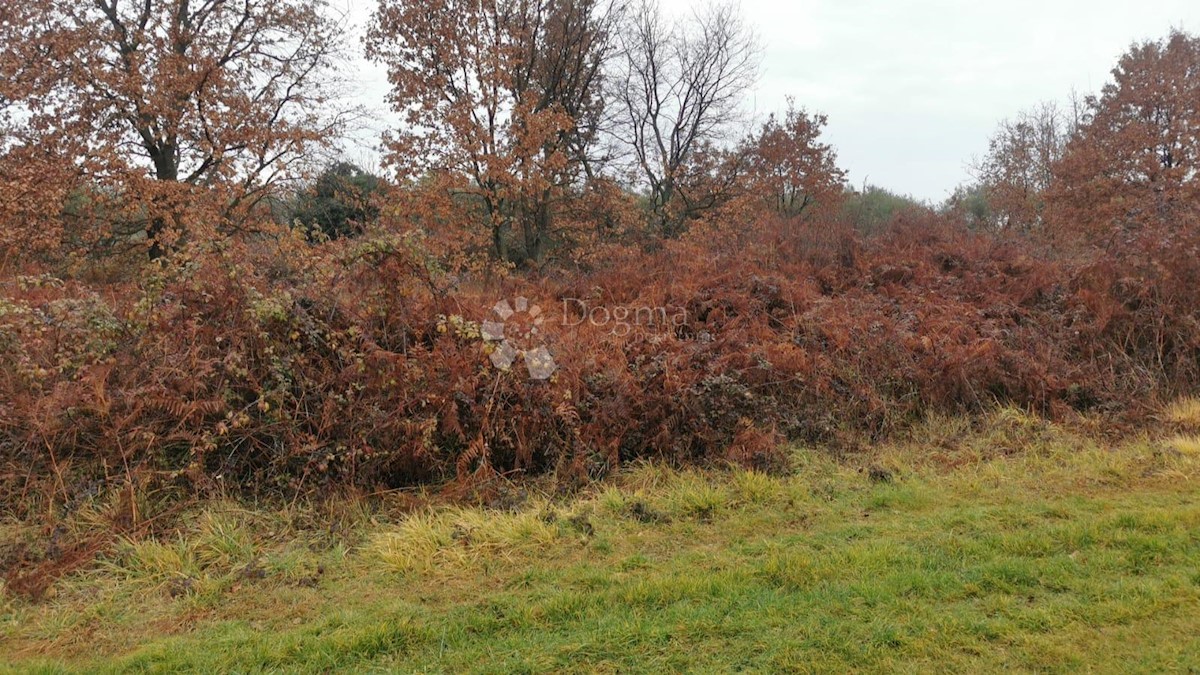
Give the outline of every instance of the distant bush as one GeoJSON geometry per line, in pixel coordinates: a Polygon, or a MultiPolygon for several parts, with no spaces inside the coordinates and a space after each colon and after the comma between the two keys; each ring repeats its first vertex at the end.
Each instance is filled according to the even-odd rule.
{"type": "Polygon", "coordinates": [[[296,194],[287,208],[288,221],[299,224],[309,232],[331,239],[359,234],[378,219],[380,212],[379,201],[386,187],[382,179],[348,162],[336,162],[328,167],[309,185],[296,194]]]}
{"type": "Polygon", "coordinates": [[[842,211],[844,218],[863,234],[874,234],[883,231],[897,215],[925,213],[930,211],[929,207],[911,197],[898,194],[874,185],[866,185],[862,191],[852,190],[845,199],[842,211]]]}
{"type": "Polygon", "coordinates": [[[983,186],[976,184],[958,186],[953,193],[941,206],[940,211],[963,222],[969,229],[980,231],[997,231],[1001,228],[994,208],[989,199],[987,189],[983,186]]]}

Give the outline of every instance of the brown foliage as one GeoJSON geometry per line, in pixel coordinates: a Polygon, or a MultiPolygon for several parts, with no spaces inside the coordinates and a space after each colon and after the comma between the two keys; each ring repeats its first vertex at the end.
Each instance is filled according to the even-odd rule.
{"type": "Polygon", "coordinates": [[[711,136],[730,120],[738,84],[728,78],[753,71],[754,41],[721,7],[697,18],[698,35],[664,33],[655,13],[639,15],[643,51],[627,60],[624,86],[710,74],[718,79],[700,90],[707,114],[691,98],[651,103],[662,116],[632,120],[645,147],[636,151],[652,189],[645,210],[613,180],[590,170],[601,108],[594,78],[607,45],[608,15],[590,2],[421,4],[388,0],[377,13],[372,48],[390,66],[396,108],[429,126],[393,137],[394,159],[410,180],[390,194],[376,225],[356,238],[314,242],[285,229],[228,237],[199,236],[231,221],[218,213],[254,201],[262,171],[315,140],[311,117],[280,112],[306,98],[269,88],[257,99],[236,75],[263,71],[256,40],[282,30],[281,43],[316,50],[285,66],[285,80],[304,83],[303,63],[320,66],[329,35],[304,3],[256,8],[261,30],[246,37],[234,7],[219,0],[190,5],[163,1],[134,8],[97,2],[92,14],[67,15],[61,3],[4,9],[4,32],[36,35],[47,64],[75,49],[80,55],[58,80],[29,52],[1,57],[0,103],[31,96],[22,115],[4,108],[6,174],[0,204],[5,231],[27,225],[0,280],[0,499],[14,512],[48,504],[48,512],[96,493],[152,489],[174,496],[234,492],[285,494],[451,482],[464,495],[514,473],[552,473],[571,486],[639,457],[781,469],[783,439],[843,448],[892,433],[932,412],[969,413],[1006,403],[1060,418],[1100,410],[1115,424],[1138,419],[1154,401],[1200,383],[1200,220],[1195,212],[1194,121],[1194,102],[1193,41],[1181,35],[1140,47],[1127,56],[1063,160],[1057,224],[1116,244],[1083,260],[1005,232],[979,234],[925,208],[899,209],[874,237],[863,237],[833,209],[843,181],[830,148],[818,140],[825,120],[793,108],[732,151],[711,136]],[[50,274],[30,252],[67,241],[96,220],[136,223],[163,244],[175,228],[172,254],[123,276],[50,274]],[[43,167],[57,181],[45,191],[72,208],[31,208],[24,202],[43,167]],[[525,275],[509,274],[504,248],[513,240],[523,248],[525,275]],[[671,64],[664,72],[643,72],[659,56],[671,64]],[[129,161],[117,151],[132,144],[145,155],[129,161]],[[527,369],[550,356],[554,373],[527,369]],[[230,113],[210,120],[209,105],[230,113]]]}
{"type": "Polygon", "coordinates": [[[798,109],[790,98],[787,111],[781,119],[771,116],[747,143],[749,192],[765,201],[768,209],[785,216],[799,216],[818,206],[828,208],[840,203],[845,187],[845,172],[836,166],[836,154],[829,145],[820,142],[821,131],[828,122],[825,115],[811,115],[802,109],[798,109]]]}
{"type": "Polygon", "coordinates": [[[485,2],[386,0],[377,9],[369,39],[369,55],[387,65],[393,90],[389,98],[394,109],[403,115],[404,127],[389,134],[390,160],[406,182],[428,177],[479,203],[496,258],[542,263],[554,236],[554,219],[566,197],[573,194],[584,175],[592,179],[597,128],[602,110],[600,93],[601,67],[612,49],[612,26],[618,12],[615,4],[591,0],[489,0],[485,2]]]}
{"type": "Polygon", "coordinates": [[[1076,132],[1079,110],[1073,109],[1066,113],[1053,103],[1045,103],[1019,115],[1016,119],[1003,121],[990,140],[988,153],[976,166],[981,187],[991,211],[991,222],[977,224],[996,229],[1024,232],[1040,230],[1044,224],[1045,203],[1055,177],[1055,172],[1064,154],[1066,145],[1076,132]]]}
{"type": "Polygon", "coordinates": [[[369,489],[457,479],[470,482],[498,473],[555,471],[564,479],[595,477],[632,458],[651,456],[683,462],[730,460],[768,469],[779,462],[771,447],[779,437],[834,444],[892,433],[931,411],[971,412],[1002,402],[1057,416],[1095,408],[1133,420],[1151,400],[1197,382],[1196,240],[1175,241],[1165,250],[1148,241],[1138,255],[1081,265],[1051,260],[1027,243],[964,232],[949,222],[905,216],[880,238],[860,240],[844,225],[765,220],[750,228],[707,226],[650,254],[619,247],[590,271],[537,281],[517,278],[488,288],[470,280],[474,273],[431,255],[422,236],[380,233],[311,247],[301,236],[190,251],[135,286],[95,287],[43,277],[10,278],[0,308],[0,472],[6,497],[44,484],[62,502],[95,484],[120,486],[135,476],[191,493],[231,489],[291,493],[351,485],[369,489]],[[509,371],[495,368],[482,327],[496,301],[521,295],[542,308],[541,340],[559,367],[548,382],[531,379],[519,359],[509,371]]]}
{"type": "Polygon", "coordinates": [[[1123,55],[1099,97],[1088,98],[1088,112],[1058,168],[1049,197],[1050,219],[1062,233],[1110,246],[1122,243],[1127,234],[1146,227],[1174,231],[1194,222],[1200,202],[1200,82],[1200,38],[1174,31],[1167,39],[1139,44],[1123,55]]]}
{"type": "MultiPolygon", "coordinates": [[[[68,178],[62,185],[89,190],[89,198],[108,214],[105,224],[135,222],[155,256],[184,236],[202,237],[216,228],[244,225],[275,183],[294,174],[305,153],[327,141],[341,119],[330,107],[328,75],[338,51],[337,26],[322,3],[296,0],[203,0],[148,0],[144,2],[53,0],[48,2],[5,4],[0,36],[7,53],[0,60],[0,100],[12,113],[0,146],[0,161],[68,178]],[[42,154],[45,161],[30,164],[32,154],[42,154]]],[[[29,187],[30,176],[5,172],[0,180],[0,213],[29,187]]],[[[5,230],[24,248],[43,223],[4,219],[5,230]]],[[[102,229],[81,244],[86,248],[115,233],[102,229]]],[[[63,201],[48,193],[40,203],[62,208],[63,201]]]]}

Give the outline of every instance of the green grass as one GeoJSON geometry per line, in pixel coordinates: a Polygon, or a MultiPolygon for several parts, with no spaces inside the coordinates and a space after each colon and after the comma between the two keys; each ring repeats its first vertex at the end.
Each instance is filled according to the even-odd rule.
{"type": "Polygon", "coordinates": [[[747,472],[680,472],[653,465],[639,466],[569,502],[533,501],[517,514],[448,507],[392,520],[364,515],[356,523],[359,544],[348,550],[300,530],[281,538],[273,518],[220,505],[198,515],[195,526],[175,541],[128,543],[106,564],[60,583],[55,598],[35,605],[9,597],[0,606],[0,652],[15,671],[304,671],[563,672],[1000,671],[1188,672],[1200,666],[1200,458],[1149,439],[1108,448],[1023,416],[1005,412],[979,432],[952,420],[936,422],[914,442],[883,447],[856,461],[839,463],[798,448],[796,473],[782,478],[747,472]],[[866,466],[890,468],[892,482],[871,482],[866,466]],[[248,564],[265,571],[251,579],[243,572],[248,564]],[[181,591],[174,579],[194,580],[181,591]]]}

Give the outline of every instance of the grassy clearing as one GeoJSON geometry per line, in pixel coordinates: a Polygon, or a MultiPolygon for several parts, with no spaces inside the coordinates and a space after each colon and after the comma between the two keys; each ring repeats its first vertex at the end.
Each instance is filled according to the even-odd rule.
{"type": "Polygon", "coordinates": [[[343,525],[349,536],[289,527],[287,514],[269,514],[218,503],[197,514],[189,531],[169,542],[128,542],[102,566],[59,583],[55,597],[34,606],[9,597],[0,608],[0,650],[13,670],[376,671],[666,671],[1017,670],[1176,671],[1200,667],[1200,457],[1160,440],[1106,447],[1010,410],[977,427],[960,420],[934,420],[910,442],[890,445],[848,464],[797,448],[795,474],[778,478],[752,472],[695,472],[642,464],[571,502],[532,500],[516,512],[444,507],[394,519],[363,510],[343,525]]]}

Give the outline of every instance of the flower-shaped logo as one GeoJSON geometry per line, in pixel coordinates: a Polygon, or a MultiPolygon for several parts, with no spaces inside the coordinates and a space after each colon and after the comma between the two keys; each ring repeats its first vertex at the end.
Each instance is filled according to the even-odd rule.
{"type": "Polygon", "coordinates": [[[486,341],[499,343],[489,356],[495,366],[503,370],[510,369],[518,356],[523,357],[530,378],[536,380],[548,380],[557,367],[548,349],[540,343],[541,327],[544,319],[540,307],[533,305],[524,297],[517,297],[511,305],[505,299],[493,306],[493,311],[498,320],[485,320],[481,327],[481,335],[486,341]]]}

